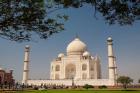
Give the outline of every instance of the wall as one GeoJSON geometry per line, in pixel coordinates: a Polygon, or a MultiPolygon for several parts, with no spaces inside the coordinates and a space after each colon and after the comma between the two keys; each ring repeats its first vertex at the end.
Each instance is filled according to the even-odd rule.
{"type": "MultiPolygon", "coordinates": [[[[92,85],[95,86],[99,86],[103,85],[110,86],[114,86],[115,85],[114,80],[104,79],[91,79],[89,80],[74,80],[74,84],[77,85],[82,86],[86,84],[92,85]]],[[[62,85],[71,86],[72,84],[72,80],[28,80],[28,84],[31,85],[39,85],[43,84],[50,85],[55,85],[53,84],[58,85],[62,85]]]]}

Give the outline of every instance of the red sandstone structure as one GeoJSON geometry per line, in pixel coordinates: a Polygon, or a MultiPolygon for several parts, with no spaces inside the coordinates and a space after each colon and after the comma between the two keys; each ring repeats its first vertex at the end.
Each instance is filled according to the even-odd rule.
{"type": "Polygon", "coordinates": [[[10,85],[8,84],[13,85],[15,81],[13,78],[13,70],[8,71],[8,72],[0,68],[0,86],[1,84],[6,85],[10,85]]]}

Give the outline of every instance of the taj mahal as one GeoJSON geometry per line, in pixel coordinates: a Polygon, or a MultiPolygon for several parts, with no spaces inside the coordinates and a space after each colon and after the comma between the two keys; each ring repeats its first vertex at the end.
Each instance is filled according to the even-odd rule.
{"type": "Polygon", "coordinates": [[[105,85],[108,86],[113,86],[116,84],[117,72],[117,68],[114,54],[113,47],[113,41],[111,37],[108,37],[107,42],[108,56],[107,54],[108,60],[108,70],[109,72],[108,79],[103,79],[101,73],[101,66],[100,57],[98,56],[92,56],[90,52],[88,50],[87,46],[84,42],[79,39],[81,38],[76,37],[75,39],[70,42],[67,46],[66,50],[66,54],[64,53],[59,53],[57,57],[50,63],[50,79],[44,80],[35,80],[29,79],[29,62],[30,46],[28,45],[26,45],[25,49],[24,66],[22,83],[30,85],[37,85],[46,84],[46,85],[50,84],[61,85],[72,86],[73,83],[78,86],[82,86],[86,84],[97,86],[105,85]]]}

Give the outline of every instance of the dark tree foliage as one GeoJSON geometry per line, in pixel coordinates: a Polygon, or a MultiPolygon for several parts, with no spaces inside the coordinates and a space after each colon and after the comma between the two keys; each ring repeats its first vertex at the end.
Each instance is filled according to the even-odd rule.
{"type": "Polygon", "coordinates": [[[56,3],[61,5],[65,8],[72,7],[78,8],[83,6],[83,5],[87,3],[92,5],[93,6],[94,6],[95,10],[95,14],[96,16],[96,11],[100,12],[105,19],[106,22],[110,24],[114,24],[117,23],[121,25],[126,25],[131,24],[136,20],[140,20],[140,0],[54,0],[56,3]]]}
{"type": "Polygon", "coordinates": [[[57,33],[63,30],[64,30],[64,20],[68,20],[68,16],[61,14],[56,14],[55,18],[49,16],[51,13],[56,11],[60,9],[70,8],[71,7],[75,8],[79,8],[83,6],[84,5],[92,5],[94,9],[95,18],[97,12],[101,13],[106,23],[112,24],[116,24],[117,23],[121,25],[131,25],[136,20],[140,20],[140,0],[0,0],[0,37],[10,40],[19,42],[32,40],[33,36],[38,36],[43,39],[46,39],[54,33],[57,33]]]}
{"type": "MultiPolygon", "coordinates": [[[[24,41],[30,41],[32,37],[31,36],[31,35],[36,34],[41,38],[43,39],[47,39],[48,37],[54,33],[56,33],[65,29],[63,27],[63,22],[58,22],[59,20],[55,20],[54,18],[49,18],[48,16],[48,12],[50,11],[46,11],[45,4],[44,0],[0,0],[0,37],[10,40],[15,41],[21,42],[24,41]]],[[[59,16],[59,19],[61,18],[61,20],[63,16],[60,16],[59,16]]]]}
{"type": "Polygon", "coordinates": [[[122,84],[124,86],[122,87],[126,89],[128,85],[129,83],[130,85],[133,81],[134,80],[127,76],[120,76],[117,80],[117,82],[122,84]]]}

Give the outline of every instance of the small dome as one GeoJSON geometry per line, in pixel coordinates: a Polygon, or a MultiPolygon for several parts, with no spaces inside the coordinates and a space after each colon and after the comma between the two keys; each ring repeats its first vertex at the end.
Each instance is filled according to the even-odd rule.
{"type": "Polygon", "coordinates": [[[112,38],[110,37],[108,37],[107,41],[112,41],[112,38]]]}
{"type": "Polygon", "coordinates": [[[91,59],[94,59],[93,55],[92,57],[91,55],[91,59]]]}
{"type": "Polygon", "coordinates": [[[90,53],[87,51],[86,50],[83,54],[83,56],[90,56],[90,53]]]}
{"type": "Polygon", "coordinates": [[[64,55],[65,54],[62,53],[58,54],[58,58],[64,57],[64,55]]]}
{"type": "Polygon", "coordinates": [[[71,54],[81,54],[85,51],[86,51],[87,48],[85,43],[80,40],[79,38],[76,38],[70,43],[69,44],[67,47],[67,51],[68,55],[71,54]]]}
{"type": "Polygon", "coordinates": [[[30,48],[30,46],[28,45],[24,46],[27,48],[30,48]]]}

